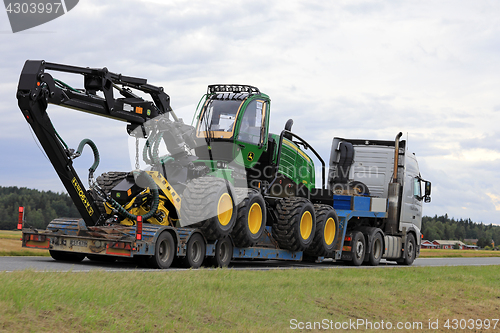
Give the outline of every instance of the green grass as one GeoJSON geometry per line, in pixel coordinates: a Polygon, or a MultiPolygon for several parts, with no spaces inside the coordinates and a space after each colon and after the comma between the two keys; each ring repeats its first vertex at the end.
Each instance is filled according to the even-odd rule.
{"type": "Polygon", "coordinates": [[[0,239],[20,239],[22,236],[22,232],[19,230],[0,230],[0,239]]]}
{"type": "Polygon", "coordinates": [[[303,270],[299,269],[260,271],[238,271],[229,269],[144,272],[121,272],[57,273],[26,271],[0,274],[0,331],[11,332],[96,332],[211,332],[279,332],[290,331],[290,320],[295,319],[302,322],[328,320],[335,322],[362,319],[377,321],[420,321],[427,332],[428,319],[443,321],[449,318],[497,319],[500,308],[500,292],[498,280],[498,268],[494,266],[476,267],[431,267],[303,270]]]}
{"type": "Polygon", "coordinates": [[[49,252],[47,251],[37,251],[33,250],[33,251],[21,249],[22,250],[16,251],[0,251],[0,257],[5,256],[42,256],[46,257],[50,256],[49,252]]]}
{"type": "Polygon", "coordinates": [[[484,250],[466,250],[444,249],[421,249],[419,257],[424,258],[445,258],[468,257],[500,257],[500,251],[484,250]]]}

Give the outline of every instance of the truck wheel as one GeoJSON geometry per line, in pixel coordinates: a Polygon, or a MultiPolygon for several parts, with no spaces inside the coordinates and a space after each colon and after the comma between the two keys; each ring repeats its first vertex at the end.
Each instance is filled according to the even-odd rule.
{"type": "Polygon", "coordinates": [[[183,226],[188,226],[200,229],[205,237],[209,240],[216,240],[224,237],[230,234],[236,222],[237,210],[235,203],[235,192],[233,186],[227,181],[221,178],[209,177],[200,177],[189,182],[183,193],[181,205],[181,221],[183,226]]]}
{"type": "Polygon", "coordinates": [[[277,242],[280,248],[295,251],[302,251],[310,246],[314,238],[316,226],[316,219],[313,204],[308,200],[301,197],[290,197],[279,200],[276,207],[278,214],[278,220],[272,225],[273,236],[277,242]]]}
{"type": "Polygon", "coordinates": [[[363,262],[364,261],[366,245],[364,236],[361,232],[357,231],[359,232],[355,232],[352,238],[352,259],[351,264],[355,266],[360,266],[363,262]]]}
{"type": "Polygon", "coordinates": [[[247,196],[238,206],[238,212],[236,222],[233,230],[231,234],[236,247],[253,247],[263,234],[266,224],[266,207],[264,199],[258,191],[253,190],[249,190],[247,196]]]}
{"type": "Polygon", "coordinates": [[[310,255],[318,257],[319,256],[327,256],[332,253],[337,243],[338,235],[339,219],[333,207],[326,205],[314,205],[316,217],[316,232],[312,244],[305,252],[310,255]]]}
{"type": "Polygon", "coordinates": [[[210,258],[210,266],[219,267],[227,267],[230,263],[232,258],[233,252],[233,248],[231,240],[229,237],[225,237],[225,238],[218,240],[216,245],[215,252],[215,256],[210,258]]]}
{"type": "Polygon", "coordinates": [[[415,259],[416,253],[416,243],[413,234],[408,234],[406,242],[405,250],[406,254],[403,260],[397,263],[404,265],[408,265],[408,266],[412,265],[415,259]]]}
{"type": "Polygon", "coordinates": [[[384,250],[383,244],[383,240],[381,234],[377,232],[374,236],[371,243],[371,247],[368,260],[370,265],[372,266],[376,266],[379,264],[383,254],[384,250]]]}
{"type": "Polygon", "coordinates": [[[53,250],[49,250],[49,253],[53,259],[57,261],[76,262],[80,262],[87,256],[84,254],[76,253],[61,251],[53,250]]]}
{"type": "Polygon", "coordinates": [[[203,238],[200,233],[194,233],[189,239],[187,245],[186,252],[186,256],[181,259],[182,266],[187,268],[191,267],[192,268],[199,268],[202,264],[205,258],[206,251],[206,247],[205,242],[203,238]]]}
{"type": "Polygon", "coordinates": [[[145,258],[147,265],[151,268],[166,269],[170,267],[174,258],[175,254],[175,244],[174,240],[172,236],[169,232],[162,232],[159,236],[156,242],[155,247],[155,255],[151,256],[145,258]]]}

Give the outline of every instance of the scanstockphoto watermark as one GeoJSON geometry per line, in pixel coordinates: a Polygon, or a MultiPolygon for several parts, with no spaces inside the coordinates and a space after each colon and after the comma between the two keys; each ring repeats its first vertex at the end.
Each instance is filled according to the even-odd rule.
{"type": "Polygon", "coordinates": [[[17,1],[13,0],[4,0],[5,7],[13,33],[23,31],[41,25],[57,18],[65,14],[74,8],[78,4],[79,0],[27,0],[25,1],[21,0],[17,1]]]}
{"type": "Polygon", "coordinates": [[[293,330],[383,330],[392,331],[403,330],[408,331],[413,330],[417,331],[424,330],[433,330],[452,331],[469,329],[470,330],[490,330],[494,331],[500,329],[499,318],[487,319],[475,319],[471,318],[467,319],[447,319],[443,320],[437,319],[429,319],[424,322],[396,322],[380,320],[376,321],[358,318],[354,320],[350,319],[345,321],[335,321],[328,319],[324,319],[320,321],[300,321],[296,319],[291,319],[289,328],[293,330]]]}
{"type": "Polygon", "coordinates": [[[422,322],[395,322],[380,320],[382,321],[375,321],[364,319],[358,319],[354,320],[350,319],[345,321],[335,321],[327,319],[324,319],[320,321],[300,321],[296,319],[290,319],[290,329],[294,330],[298,329],[299,330],[352,330],[422,330],[430,327],[422,322]]]}

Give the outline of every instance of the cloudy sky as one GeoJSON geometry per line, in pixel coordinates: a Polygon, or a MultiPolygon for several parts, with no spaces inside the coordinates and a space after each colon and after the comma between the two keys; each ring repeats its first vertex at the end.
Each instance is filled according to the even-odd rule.
{"type": "MultiPolygon", "coordinates": [[[[171,97],[173,108],[189,123],[196,105],[209,83],[242,83],[254,85],[272,97],[271,130],[279,132],[288,118],[295,119],[294,131],[307,140],[328,160],[332,137],[392,140],[400,130],[409,141],[409,150],[417,154],[422,176],[433,183],[432,202],[424,207],[424,215],[436,214],[500,224],[500,136],[497,129],[500,123],[500,3],[495,1],[308,1],[278,0],[269,1],[155,0],[81,0],[75,8],[63,16],[30,30],[13,34],[5,11],[0,11],[0,64],[1,164],[0,185],[63,191],[63,187],[45,156],[40,150],[17,106],[15,95],[20,72],[26,59],[36,59],[87,67],[106,67],[113,72],[147,78],[149,83],[163,87],[171,97]]],[[[103,157],[98,172],[131,169],[125,124],[53,106],[48,111],[58,131],[70,146],[76,147],[81,139],[88,137],[95,141],[103,157]]],[[[86,184],[87,169],[92,162],[90,151],[74,162],[86,184]]],[[[61,76],[65,81],[79,87],[83,85],[81,78],[61,76]]]]}

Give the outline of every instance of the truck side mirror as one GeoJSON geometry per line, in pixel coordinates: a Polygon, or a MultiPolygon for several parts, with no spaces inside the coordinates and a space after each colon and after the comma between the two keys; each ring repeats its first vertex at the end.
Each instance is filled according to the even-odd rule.
{"type": "Polygon", "coordinates": [[[427,181],[425,181],[425,196],[430,196],[431,192],[431,182],[427,181]]]}
{"type": "Polygon", "coordinates": [[[431,190],[431,182],[427,181],[425,181],[425,189],[424,202],[426,203],[430,203],[431,201],[431,196],[430,198],[431,190]]]}

